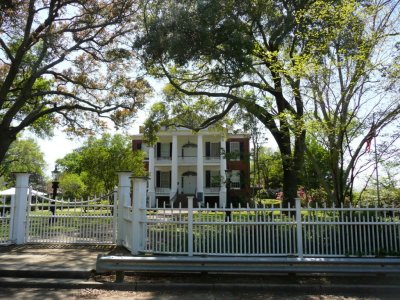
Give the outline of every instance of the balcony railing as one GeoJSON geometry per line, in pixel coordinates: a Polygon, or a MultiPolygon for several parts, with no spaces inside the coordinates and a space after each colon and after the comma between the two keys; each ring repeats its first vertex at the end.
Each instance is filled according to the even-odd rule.
{"type": "Polygon", "coordinates": [[[159,194],[166,194],[170,193],[171,189],[169,188],[167,188],[157,187],[155,190],[156,193],[159,194]]]}
{"type": "Polygon", "coordinates": [[[220,187],[205,187],[204,189],[204,193],[206,194],[219,193],[220,191],[220,187]]]}

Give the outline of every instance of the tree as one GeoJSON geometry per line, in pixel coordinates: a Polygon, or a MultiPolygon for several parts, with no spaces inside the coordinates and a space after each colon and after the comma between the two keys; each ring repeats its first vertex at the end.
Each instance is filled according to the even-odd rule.
{"type": "MultiPolygon", "coordinates": [[[[368,139],[367,131],[361,139],[359,145],[352,150],[352,158],[347,161],[342,146],[348,137],[357,138],[354,122],[363,108],[353,111],[349,103],[359,103],[361,95],[371,96],[365,82],[374,83],[372,71],[380,71],[380,66],[373,63],[374,53],[386,38],[396,34],[395,27],[398,11],[398,1],[238,1],[154,1],[143,2],[143,35],[135,42],[151,74],[168,78],[170,85],[163,108],[158,106],[159,110],[151,115],[157,120],[167,117],[170,125],[182,125],[197,130],[218,122],[238,107],[254,115],[272,134],[280,150],[283,174],[284,203],[289,202],[293,204],[304,162],[306,128],[316,117],[321,123],[321,127],[329,131],[330,145],[325,145],[331,152],[331,169],[334,188],[332,192],[322,173],[318,172],[325,189],[336,202],[342,202],[349,189],[344,186],[354,178],[351,174],[360,153],[368,139]]],[[[372,134],[378,129],[393,121],[399,114],[398,101],[392,101],[393,105],[380,110],[382,116],[368,131],[372,134]]],[[[371,115],[360,122],[366,128],[371,115]]],[[[148,122],[149,128],[157,129],[156,123],[148,122]]],[[[387,73],[394,77],[395,70],[391,67],[387,73]]],[[[318,162],[313,165],[318,171],[318,162]]],[[[374,84],[380,86],[380,82],[374,84]]]]}
{"type": "Polygon", "coordinates": [[[139,77],[133,78],[130,74],[133,66],[132,53],[125,44],[127,38],[135,32],[135,21],[137,9],[136,1],[132,0],[32,0],[26,1],[18,0],[3,4],[0,13],[0,161],[2,164],[7,151],[19,132],[27,128],[40,135],[50,134],[53,126],[67,127],[67,132],[81,134],[87,131],[106,127],[107,123],[102,118],[111,120],[118,126],[126,124],[144,103],[144,96],[151,90],[146,81],[139,77]]]}
{"type": "Polygon", "coordinates": [[[0,177],[3,177],[8,184],[12,184],[14,180],[11,172],[28,172],[32,173],[36,175],[36,177],[32,177],[31,180],[35,178],[43,177],[44,173],[43,171],[46,166],[43,154],[40,149],[39,145],[31,138],[26,139],[19,139],[13,142],[5,158],[4,163],[0,167],[0,177]]]}
{"type": "Polygon", "coordinates": [[[305,93],[314,107],[310,107],[312,114],[309,119],[309,133],[326,150],[331,177],[321,170],[321,160],[309,151],[307,153],[311,161],[314,161],[314,168],[331,201],[337,204],[343,203],[347,197],[352,199],[354,180],[366,166],[360,163],[360,158],[369,152],[375,136],[383,133],[387,126],[393,126],[398,120],[400,109],[398,92],[390,88],[397,68],[395,61],[398,54],[398,45],[399,1],[345,1],[339,9],[322,1],[317,1],[304,13],[298,16],[300,24],[309,29],[301,31],[308,42],[308,64],[311,66],[305,74],[305,93]],[[322,34],[321,27],[326,29],[322,34]]]}
{"type": "Polygon", "coordinates": [[[131,142],[130,138],[118,134],[113,136],[105,133],[101,138],[89,137],[83,146],[61,159],[57,160],[64,174],[74,174],[79,175],[81,181],[86,186],[83,194],[85,197],[103,193],[111,193],[118,184],[118,180],[116,172],[127,170],[133,171],[135,176],[142,176],[146,175],[143,162],[144,157],[143,153],[132,151],[131,142]]]}
{"type": "Polygon", "coordinates": [[[302,63],[299,58],[304,51],[303,47],[305,43],[297,33],[299,27],[295,15],[314,1],[237,1],[233,0],[221,1],[217,0],[201,1],[142,1],[143,16],[143,33],[134,45],[139,50],[150,73],[157,77],[166,77],[169,81],[165,103],[156,107],[151,116],[155,121],[147,121],[148,133],[158,128],[160,120],[168,118],[166,125],[178,125],[198,130],[216,123],[238,108],[242,109],[253,115],[271,132],[280,150],[283,175],[284,204],[290,202],[293,206],[297,188],[297,178],[303,166],[305,146],[305,129],[303,125],[304,108],[303,97],[300,91],[302,63]]]}
{"type": "Polygon", "coordinates": [[[82,180],[82,179],[78,174],[74,174],[66,173],[67,174],[63,174],[60,178],[60,187],[62,190],[63,198],[70,199],[77,199],[83,197],[85,194],[86,187],[82,180]]]}

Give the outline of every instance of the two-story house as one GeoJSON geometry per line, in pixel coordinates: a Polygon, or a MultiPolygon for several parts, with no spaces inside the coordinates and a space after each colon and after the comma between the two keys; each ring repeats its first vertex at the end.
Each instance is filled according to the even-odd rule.
{"type": "Polygon", "coordinates": [[[152,146],[144,145],[142,134],[133,136],[133,151],[142,150],[147,154],[145,161],[146,167],[149,173],[148,192],[148,197],[151,207],[162,206],[163,202],[176,206],[176,200],[189,195],[195,196],[196,200],[204,206],[208,204],[213,207],[216,203],[219,207],[224,207],[230,203],[245,202],[249,196],[249,180],[250,176],[249,155],[249,134],[230,134],[218,131],[212,128],[206,129],[196,133],[190,130],[182,128],[174,129],[163,129],[158,133],[158,142],[152,146]]]}

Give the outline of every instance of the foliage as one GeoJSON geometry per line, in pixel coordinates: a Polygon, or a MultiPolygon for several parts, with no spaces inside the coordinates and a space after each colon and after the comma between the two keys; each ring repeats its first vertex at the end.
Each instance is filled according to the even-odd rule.
{"type": "Polygon", "coordinates": [[[157,106],[158,110],[152,113],[147,123],[150,138],[152,129],[156,129],[160,119],[164,119],[164,124],[179,125],[197,130],[213,125],[229,122],[229,115],[241,110],[254,116],[271,132],[282,154],[283,186],[285,193],[285,201],[293,204],[297,186],[297,177],[303,162],[305,133],[303,123],[304,106],[299,92],[300,82],[299,72],[293,72],[297,67],[297,53],[302,51],[302,42],[296,34],[298,27],[294,16],[310,2],[306,0],[293,2],[281,1],[220,1],[216,0],[204,1],[187,1],[183,2],[154,0],[142,2],[143,16],[142,33],[136,41],[135,46],[141,53],[149,73],[157,77],[165,76],[169,80],[164,103],[157,106]]]}
{"type": "Polygon", "coordinates": [[[388,74],[394,73],[393,54],[398,52],[395,46],[398,34],[399,10],[399,2],[368,1],[339,1],[337,5],[331,5],[330,1],[316,1],[306,9],[297,15],[298,21],[306,30],[302,30],[301,34],[307,41],[307,63],[309,67],[306,73],[305,91],[311,101],[310,113],[307,117],[308,133],[326,150],[324,162],[328,162],[330,176],[326,176],[326,165],[320,165],[320,158],[309,150],[307,154],[314,166],[315,171],[331,201],[337,204],[344,203],[348,196],[352,202],[354,179],[363,171],[368,169],[361,159],[367,153],[372,140],[378,134],[382,135],[385,128],[397,122],[400,110],[397,92],[389,87],[394,83],[388,74]]]}
{"type": "Polygon", "coordinates": [[[382,47],[395,51],[392,36],[397,35],[396,25],[399,9],[398,2],[329,0],[325,1],[217,1],[146,1],[142,3],[143,16],[142,33],[134,45],[140,51],[149,73],[157,77],[166,77],[169,81],[164,103],[158,105],[164,108],[151,116],[158,120],[148,127],[149,137],[161,119],[165,124],[180,125],[197,130],[224,120],[231,114],[242,110],[254,116],[270,131],[280,150],[283,175],[284,201],[292,204],[301,180],[305,150],[312,161],[312,165],[329,198],[337,203],[343,202],[352,191],[352,185],[356,173],[355,166],[362,155],[364,146],[373,132],[384,127],[397,118],[400,110],[397,96],[393,94],[379,104],[380,99],[368,100],[386,93],[390,82],[383,82],[384,75],[390,77],[392,87],[397,64],[391,64],[393,57],[379,57],[383,63],[376,63],[382,47]],[[325,170],[318,170],[318,159],[306,146],[306,133],[308,129],[315,138],[329,153],[329,165],[331,176],[326,176],[325,170]],[[371,111],[371,107],[380,116],[371,127],[371,111]]]}
{"type": "Polygon", "coordinates": [[[8,186],[12,186],[14,182],[14,178],[11,172],[28,172],[32,174],[36,174],[38,177],[42,177],[45,173],[43,171],[46,165],[43,155],[38,144],[31,137],[26,139],[19,139],[12,143],[11,147],[6,156],[4,162],[0,166],[0,175],[3,176],[5,181],[7,182],[8,186]]]}
{"type": "Polygon", "coordinates": [[[78,174],[68,173],[64,173],[60,178],[60,187],[62,190],[63,198],[70,199],[78,199],[83,197],[86,189],[86,187],[81,178],[78,174]]]}
{"type": "Polygon", "coordinates": [[[134,175],[139,176],[143,176],[146,174],[143,163],[144,154],[140,152],[133,152],[131,146],[131,138],[117,134],[113,136],[105,134],[100,138],[91,137],[86,140],[83,146],[71,153],[67,154],[64,158],[57,160],[57,162],[65,174],[74,174],[78,176],[83,185],[84,190],[83,194],[85,197],[103,193],[111,193],[118,184],[116,172],[126,170],[133,171],[134,175]]]}
{"type": "Polygon", "coordinates": [[[132,75],[134,55],[126,44],[127,39],[135,34],[137,6],[134,0],[53,0],[49,1],[39,0],[24,1],[19,0],[12,2],[0,10],[0,162],[4,162],[4,157],[10,145],[16,138],[17,134],[26,128],[40,135],[49,135],[54,126],[62,127],[69,133],[82,134],[107,127],[106,119],[113,121],[116,126],[126,125],[144,104],[145,96],[150,90],[148,83],[141,77],[132,75]]]}

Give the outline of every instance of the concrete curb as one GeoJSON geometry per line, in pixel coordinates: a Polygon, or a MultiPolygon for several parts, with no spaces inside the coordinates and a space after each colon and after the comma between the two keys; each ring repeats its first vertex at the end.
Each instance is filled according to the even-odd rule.
{"type": "Polygon", "coordinates": [[[236,283],[235,285],[224,283],[192,283],[188,282],[184,283],[164,282],[134,282],[128,283],[98,282],[89,280],[54,278],[25,278],[3,277],[0,280],[0,287],[17,288],[41,288],[72,289],[102,289],[106,290],[147,291],[172,290],[220,290],[227,290],[234,291],[247,290],[282,291],[287,290],[307,293],[326,292],[333,291],[351,292],[355,290],[361,291],[365,293],[376,293],[381,291],[387,293],[399,294],[400,290],[400,286],[396,285],[370,285],[360,284],[356,285],[336,284],[265,284],[236,283]]]}
{"type": "Polygon", "coordinates": [[[67,279],[87,279],[91,277],[94,273],[94,271],[82,270],[64,270],[66,269],[52,270],[39,269],[23,269],[19,270],[13,269],[0,269],[0,277],[5,277],[28,278],[46,278],[67,279]]]}

